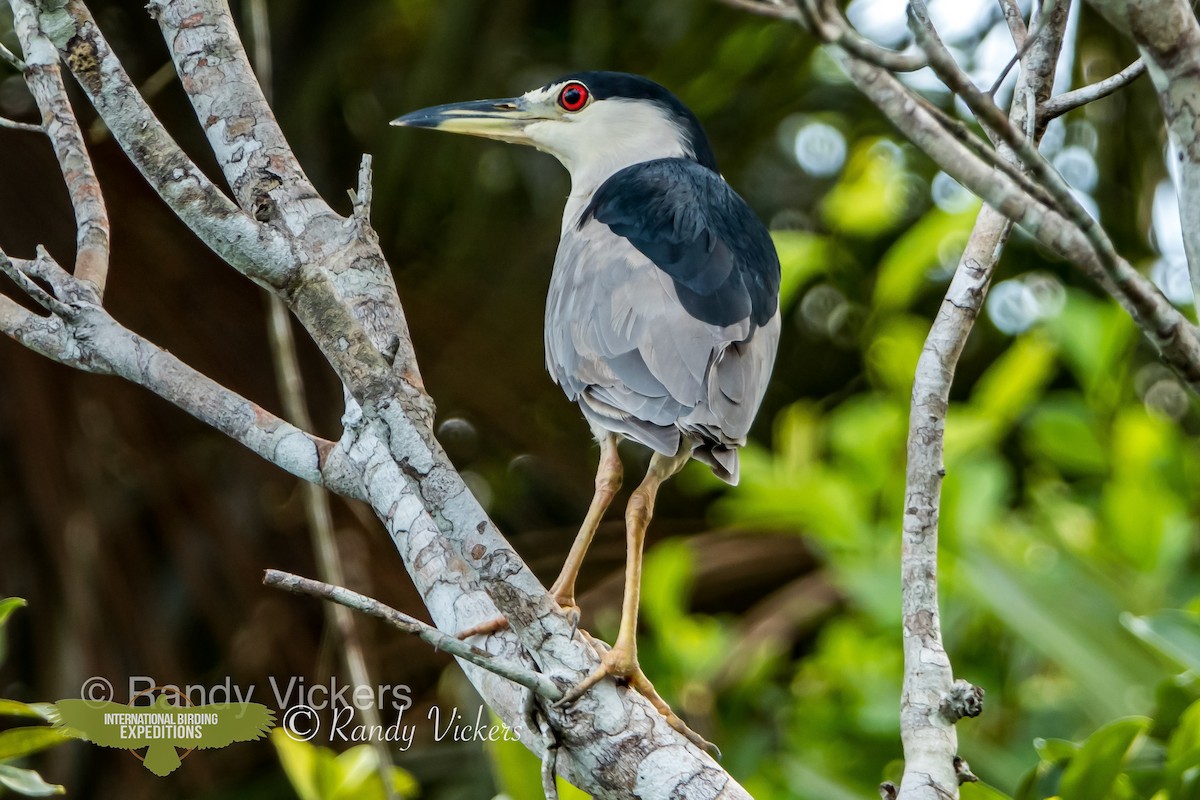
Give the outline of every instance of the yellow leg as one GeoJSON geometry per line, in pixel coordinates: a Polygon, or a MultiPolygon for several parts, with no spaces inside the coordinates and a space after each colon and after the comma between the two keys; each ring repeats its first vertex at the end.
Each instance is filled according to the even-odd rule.
{"type": "Polygon", "coordinates": [[[690,458],[690,449],[685,442],[679,454],[671,456],[654,455],[645,479],[631,495],[626,512],[627,542],[627,562],[621,623],[615,645],[602,655],[601,665],[563,696],[562,704],[571,703],[606,676],[628,679],[629,685],[648,699],[673,727],[701,747],[709,747],[702,737],[690,730],[657,693],[638,665],[636,636],[639,604],[643,548],[646,531],[651,520],[658,489],[663,482],[678,472],[690,458]]]}
{"type": "Polygon", "coordinates": [[[577,613],[574,594],[576,580],[586,553],[604,515],[613,498],[622,485],[623,469],[617,450],[617,437],[613,434],[606,434],[600,441],[601,454],[595,481],[595,492],[584,521],[572,546],[563,567],[550,592],[560,606],[569,611],[573,610],[577,613]]]}
{"type": "MultiPolygon", "coordinates": [[[[549,591],[559,605],[570,614],[578,616],[578,608],[574,600],[575,583],[585,555],[607,509],[622,483],[623,469],[617,449],[618,437],[614,434],[605,434],[600,440],[601,453],[595,481],[595,491],[584,521],[574,541],[560,574],[549,591]]],[[[508,620],[500,616],[459,632],[456,638],[465,639],[478,635],[489,635],[508,628],[508,620]]]]}

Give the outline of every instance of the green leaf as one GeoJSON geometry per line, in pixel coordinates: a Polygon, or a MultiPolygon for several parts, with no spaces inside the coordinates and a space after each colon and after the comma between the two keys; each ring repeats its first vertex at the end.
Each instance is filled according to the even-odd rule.
{"type": "Polygon", "coordinates": [[[271,731],[270,736],[280,762],[289,781],[300,800],[322,800],[316,781],[316,767],[318,752],[316,747],[305,742],[296,741],[281,728],[278,727],[271,731]]]}
{"type": "Polygon", "coordinates": [[[65,788],[60,785],[47,783],[36,771],[20,768],[7,764],[0,764],[0,785],[21,795],[32,797],[41,797],[65,793],[65,788]]]}
{"type": "Polygon", "coordinates": [[[1129,316],[1117,304],[1091,296],[1082,290],[1069,289],[1066,303],[1061,313],[1047,320],[1044,324],[1064,350],[1065,360],[1087,391],[1088,396],[1111,402],[1120,395],[1123,369],[1120,365],[1126,352],[1137,335],[1137,328],[1129,316]]]}
{"type": "MultiPolygon", "coordinates": [[[[271,739],[289,782],[301,800],[383,800],[386,796],[379,771],[378,755],[370,744],[357,745],[338,755],[330,749],[294,740],[281,727],[271,731],[271,739]]],[[[398,767],[390,767],[389,778],[394,792],[404,798],[416,797],[420,789],[412,774],[398,767]]]]}
{"type": "Polygon", "coordinates": [[[963,785],[960,789],[960,794],[961,800],[1012,800],[1009,796],[998,790],[981,782],[971,782],[963,785]]]}
{"type": "Polygon", "coordinates": [[[1167,743],[1164,783],[1173,788],[1172,797],[1180,796],[1178,789],[1184,778],[1185,773],[1200,766],[1200,700],[1189,706],[1180,716],[1178,722],[1167,743]]]}
{"type": "Polygon", "coordinates": [[[646,555],[643,568],[645,579],[642,585],[642,605],[646,621],[659,628],[670,629],[680,623],[687,613],[693,582],[693,558],[691,548],[681,539],[673,538],[662,542],[651,549],[646,555]]]}
{"type": "Polygon", "coordinates": [[[30,755],[60,744],[73,738],[55,728],[47,726],[28,726],[15,728],[0,732],[0,761],[6,761],[30,755]]]}
{"type": "Polygon", "coordinates": [[[48,720],[48,716],[45,709],[48,708],[48,704],[28,704],[13,700],[0,698],[0,716],[15,716],[39,718],[48,720]]]}
{"type": "Polygon", "coordinates": [[[1068,740],[1051,738],[1049,739],[1039,738],[1034,740],[1034,747],[1042,761],[1051,764],[1067,761],[1076,756],[1081,746],[1068,740]]]}
{"type": "Polygon", "coordinates": [[[1125,613],[1120,619],[1122,625],[1140,639],[1158,651],[1190,670],[1200,673],[1200,616],[1186,611],[1175,609],[1165,609],[1148,616],[1140,617],[1125,613]]]}
{"type": "Polygon", "coordinates": [[[1087,579],[1086,573],[1073,569],[1069,561],[1060,561],[1054,574],[1031,574],[1023,564],[1008,564],[997,552],[987,556],[964,557],[958,563],[967,588],[1012,630],[1016,632],[1032,646],[1059,665],[1088,695],[1090,713],[1116,716],[1128,712],[1126,694],[1131,687],[1146,685],[1159,675],[1153,660],[1139,648],[1130,647],[1126,635],[1115,622],[1119,612],[1112,608],[1113,598],[1087,579]],[[1072,586],[1072,595],[1065,598],[1060,588],[1063,584],[1072,586]]]}
{"type": "Polygon", "coordinates": [[[1129,717],[1109,723],[1092,734],[1064,771],[1060,784],[1059,793],[1063,800],[1102,800],[1108,796],[1121,773],[1126,755],[1134,743],[1150,726],[1153,721],[1144,717],[1129,717]]]}
{"type": "Polygon", "coordinates": [[[25,599],[17,597],[9,597],[0,600],[0,628],[4,625],[13,612],[18,608],[24,607],[28,604],[25,599]]]}
{"type": "Polygon", "coordinates": [[[913,377],[929,327],[927,321],[911,316],[891,316],[882,322],[868,349],[867,360],[872,376],[882,384],[896,393],[906,397],[911,393],[913,377]]]}

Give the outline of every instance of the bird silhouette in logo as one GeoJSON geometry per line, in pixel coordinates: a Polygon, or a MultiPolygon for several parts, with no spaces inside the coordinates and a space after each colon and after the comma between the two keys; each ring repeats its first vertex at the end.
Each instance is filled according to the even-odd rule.
{"type": "Polygon", "coordinates": [[[108,701],[100,702],[72,699],[56,702],[51,712],[51,720],[55,727],[100,746],[134,750],[148,747],[143,760],[144,766],[156,775],[166,776],[182,764],[177,749],[220,748],[239,741],[253,741],[261,738],[274,726],[274,712],[258,703],[228,703],[180,708],[169,703],[163,694],[150,707],[136,707],[108,701]]]}

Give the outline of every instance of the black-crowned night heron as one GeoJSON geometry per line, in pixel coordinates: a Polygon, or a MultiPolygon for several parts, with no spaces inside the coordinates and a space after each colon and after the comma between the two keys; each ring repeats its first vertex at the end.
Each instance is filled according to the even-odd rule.
{"type": "MultiPolygon", "coordinates": [[[[696,117],[670,92],[648,79],[623,73],[588,72],[569,75],[519,97],[441,105],[394,119],[393,125],[424,127],[530,145],[555,156],[570,171],[572,186],[563,217],[560,242],[549,286],[544,332],[547,368],[554,379],[582,410],[601,447],[594,497],[552,593],[561,607],[575,614],[575,584],[580,565],[601,519],[621,483],[622,469],[616,442],[625,436],[653,450],[647,475],[630,497],[626,511],[627,561],[622,619],[618,637],[598,668],[567,695],[574,700],[606,675],[627,679],[679,728],[694,737],[659,697],[637,664],[636,635],[643,544],[659,485],[695,457],[730,484],[738,481],[738,456],[764,394],[776,352],[780,325],[778,302],[781,269],[769,234],[755,214],[719,174],[709,143],[696,117]]],[[[499,621],[463,633],[495,631],[499,621]]]]}

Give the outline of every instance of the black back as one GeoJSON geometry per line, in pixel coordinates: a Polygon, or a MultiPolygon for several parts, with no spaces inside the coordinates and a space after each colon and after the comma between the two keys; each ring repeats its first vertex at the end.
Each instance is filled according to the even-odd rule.
{"type": "Polygon", "coordinates": [[[672,278],[680,301],[689,314],[711,325],[726,326],[748,318],[757,326],[764,326],[777,311],[781,271],[775,248],[764,225],[740,196],[717,174],[705,165],[684,158],[666,158],[634,164],[617,172],[599,187],[580,218],[580,228],[592,217],[631,242],[633,246],[672,278]]]}

